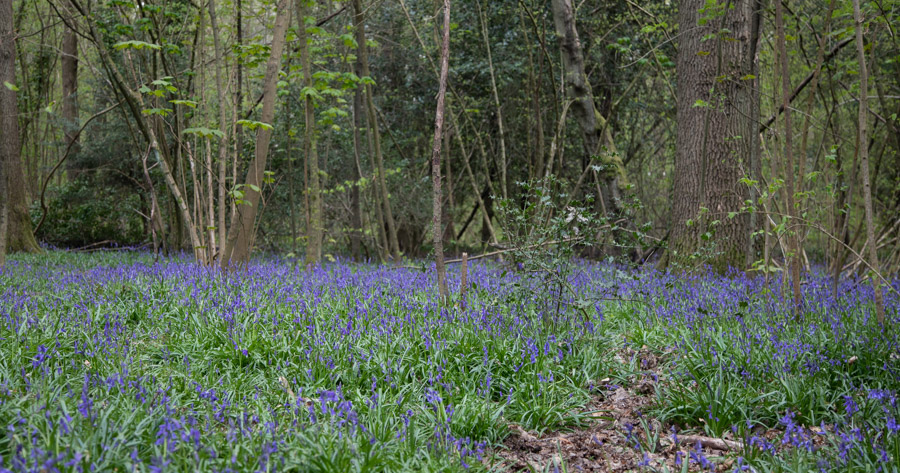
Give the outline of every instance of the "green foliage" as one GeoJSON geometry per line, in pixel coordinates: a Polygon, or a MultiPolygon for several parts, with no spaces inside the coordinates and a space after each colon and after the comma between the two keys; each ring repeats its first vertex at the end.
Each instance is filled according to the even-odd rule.
{"type": "MultiPolygon", "coordinates": [[[[111,245],[135,246],[145,242],[144,219],[139,212],[146,212],[145,205],[137,194],[121,192],[112,187],[96,186],[96,182],[84,178],[47,191],[53,197],[48,200],[49,211],[40,232],[37,236],[40,240],[56,246],[67,247],[79,247],[98,242],[106,242],[111,245]]],[[[31,210],[32,220],[36,223],[40,218],[40,207],[34,206],[31,210]]]]}

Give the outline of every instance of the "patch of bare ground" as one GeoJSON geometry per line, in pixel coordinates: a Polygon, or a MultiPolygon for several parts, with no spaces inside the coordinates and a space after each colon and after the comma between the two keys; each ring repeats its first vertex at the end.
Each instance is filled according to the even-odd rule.
{"type": "Polygon", "coordinates": [[[696,452],[698,440],[702,454],[715,463],[717,471],[729,471],[733,465],[733,455],[741,449],[740,442],[724,439],[712,439],[701,436],[678,436],[674,440],[669,427],[645,414],[655,402],[655,390],[662,377],[658,371],[661,359],[645,347],[637,351],[627,348],[620,350],[616,357],[620,362],[629,363],[634,360],[642,370],[629,378],[626,386],[611,385],[608,379],[598,381],[601,386],[587,408],[591,421],[588,426],[568,431],[550,432],[541,435],[526,431],[517,425],[510,425],[510,434],[501,447],[495,449],[489,457],[493,467],[514,472],[532,471],[603,472],[659,471],[682,471],[682,464],[688,461],[691,471],[701,471],[700,465],[689,461],[692,452],[696,452]]]}

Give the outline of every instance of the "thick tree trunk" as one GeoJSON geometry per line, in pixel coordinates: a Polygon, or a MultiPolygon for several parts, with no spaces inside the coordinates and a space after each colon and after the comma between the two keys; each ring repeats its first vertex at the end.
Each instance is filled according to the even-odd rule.
{"type": "MultiPolygon", "coordinates": [[[[865,55],[865,48],[863,34],[864,23],[860,8],[860,0],[853,0],[855,24],[855,35],[859,65],[860,90],[859,95],[858,153],[860,158],[866,225],[867,246],[869,250],[869,267],[876,273],[880,272],[880,267],[874,230],[874,214],[869,169],[868,154],[868,73],[865,55]]],[[[874,296],[877,322],[883,325],[885,321],[885,313],[880,274],[871,274],[874,291],[874,296]]]]}
{"type": "Polygon", "coordinates": [[[601,155],[602,160],[599,164],[603,167],[600,177],[603,195],[599,196],[605,203],[610,216],[619,215],[622,209],[621,192],[627,183],[627,177],[624,165],[616,151],[611,132],[606,125],[606,119],[597,110],[590,84],[586,76],[582,45],[577,31],[575,13],[572,0],[551,0],[555,25],[560,44],[568,96],[573,102],[571,106],[573,113],[581,128],[584,150],[583,161],[592,164],[591,159],[601,155]],[[606,145],[607,153],[601,153],[600,144],[606,145]]]}
{"type": "MultiPolygon", "coordinates": [[[[380,133],[374,102],[374,89],[371,83],[365,85],[365,95],[367,115],[367,121],[370,128],[377,168],[377,186],[380,191],[386,229],[390,252],[395,262],[400,260],[400,252],[396,226],[393,216],[393,212],[386,183],[380,133]]],[[[364,26],[361,22],[359,27],[355,28],[358,46],[358,61],[362,77],[371,76],[369,67],[365,32],[364,26]]],[[[354,10],[358,15],[362,15],[361,0],[353,0],[354,10]]]]}
{"type": "MultiPolygon", "coordinates": [[[[66,146],[71,149],[70,154],[74,155],[78,153],[80,147],[78,141],[78,133],[79,126],[77,92],[78,62],[78,45],[76,32],[70,28],[66,28],[63,33],[61,61],[61,75],[63,102],[62,107],[63,129],[65,137],[66,146]]],[[[77,176],[78,170],[72,165],[73,161],[69,159],[67,167],[67,178],[71,183],[77,176]]]]}
{"type": "Polygon", "coordinates": [[[752,114],[759,112],[750,78],[755,70],[756,40],[753,33],[753,18],[758,2],[753,0],[737,0],[717,3],[724,8],[724,16],[716,16],[701,23],[700,11],[706,4],[705,0],[686,0],[679,5],[679,26],[681,33],[677,57],[677,134],[669,262],[692,265],[691,256],[697,253],[712,234],[716,253],[708,263],[721,273],[731,267],[743,268],[747,261],[750,215],[739,212],[750,195],[746,186],[739,182],[749,167],[750,173],[756,166],[752,159],[757,142],[749,131],[757,121],[752,114]],[[713,39],[702,40],[711,34],[713,39]],[[728,33],[715,34],[720,30],[728,33]]]}
{"type": "Polygon", "coordinates": [[[15,35],[13,27],[13,17],[12,0],[0,0],[0,129],[3,133],[0,137],[0,268],[5,264],[7,247],[9,202],[8,195],[8,162],[19,159],[18,110],[15,91],[8,87],[6,83],[15,84],[15,35]]]}
{"type": "Polygon", "coordinates": [[[447,301],[449,297],[444,260],[443,250],[441,218],[442,203],[441,192],[441,147],[443,134],[444,116],[444,108],[449,68],[450,16],[450,0],[443,0],[444,13],[441,52],[441,60],[439,82],[439,88],[437,99],[432,155],[433,207],[432,227],[438,287],[442,300],[447,301]]]}
{"type": "MultiPolygon", "coordinates": [[[[255,223],[268,155],[268,151],[272,130],[261,126],[257,131],[257,137],[254,157],[249,166],[243,189],[245,204],[237,206],[237,212],[230,226],[221,263],[223,268],[248,263],[250,255],[250,245],[255,232],[255,223]]],[[[290,21],[291,13],[289,0],[278,0],[274,31],[264,80],[262,122],[271,124],[274,118],[276,95],[276,86],[286,34],[290,21]]]]}
{"type": "Polygon", "coordinates": [[[12,0],[0,0],[0,114],[3,118],[0,122],[0,158],[5,166],[5,193],[0,193],[4,198],[6,217],[4,222],[6,226],[6,251],[41,252],[32,231],[32,225],[27,205],[24,170],[20,155],[18,120],[18,109],[16,92],[10,88],[16,85],[15,71],[16,45],[16,36],[13,24],[12,0]]]}

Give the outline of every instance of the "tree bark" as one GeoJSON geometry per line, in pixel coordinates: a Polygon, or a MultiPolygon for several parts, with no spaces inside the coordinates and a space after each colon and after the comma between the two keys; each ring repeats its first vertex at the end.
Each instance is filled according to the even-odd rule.
{"type": "Polygon", "coordinates": [[[450,0],[443,0],[443,6],[444,12],[441,51],[441,61],[435,120],[435,128],[433,140],[432,159],[433,205],[433,211],[432,226],[438,287],[440,295],[443,301],[447,301],[449,297],[443,251],[441,220],[442,201],[441,194],[441,149],[444,120],[444,109],[449,67],[450,19],[450,0]]]}
{"type": "Polygon", "coordinates": [[[551,0],[555,26],[560,44],[568,96],[573,102],[571,106],[575,117],[580,125],[583,139],[584,157],[583,161],[592,166],[592,159],[598,156],[602,157],[600,164],[603,168],[600,177],[603,195],[597,196],[604,201],[611,216],[620,214],[622,210],[621,193],[627,183],[627,175],[621,157],[617,154],[611,132],[606,125],[607,118],[602,116],[597,109],[590,84],[586,74],[582,46],[576,27],[575,11],[572,0],[551,0]],[[607,147],[607,153],[600,153],[601,143],[607,147]]]}
{"type": "MultiPolygon", "coordinates": [[[[79,144],[78,131],[80,126],[78,116],[77,84],[78,70],[78,45],[76,32],[68,26],[63,33],[61,57],[61,75],[63,102],[62,107],[63,128],[66,146],[73,155],[78,153],[80,148],[79,144]]],[[[66,166],[67,178],[71,183],[77,177],[78,171],[71,162],[66,166]]]]}
{"type": "Polygon", "coordinates": [[[785,210],[788,220],[788,234],[786,239],[788,244],[788,253],[795,317],[800,317],[801,301],[800,272],[800,264],[801,250],[798,235],[798,229],[791,229],[795,214],[795,196],[792,115],[790,105],[791,84],[790,77],[789,59],[787,53],[782,1],[775,0],[776,18],[775,22],[776,30],[776,46],[780,63],[782,106],[784,110],[784,152],[782,158],[782,168],[785,185],[785,210]]]}
{"type": "MultiPolygon", "coordinates": [[[[367,120],[372,137],[377,168],[377,182],[380,190],[389,247],[392,256],[395,262],[400,261],[400,251],[396,225],[393,217],[393,213],[386,182],[380,132],[374,102],[373,84],[369,83],[365,85],[365,95],[367,115],[367,120]]],[[[366,40],[364,25],[360,21],[360,27],[356,28],[356,37],[358,45],[358,61],[362,76],[367,77],[371,76],[368,59],[366,40]]],[[[358,16],[362,16],[361,0],[353,0],[353,7],[358,16]]]]}
{"type": "MultiPolygon", "coordinates": [[[[263,182],[272,130],[261,126],[257,131],[257,137],[254,157],[249,166],[243,189],[245,204],[239,206],[230,226],[224,253],[221,259],[222,268],[249,263],[251,241],[255,230],[255,221],[260,198],[260,191],[263,182]]],[[[286,34],[290,21],[291,13],[289,0],[278,0],[277,9],[272,41],[264,79],[263,102],[261,121],[272,124],[275,110],[276,88],[286,34]]]]}
{"type": "Polygon", "coordinates": [[[680,3],[678,16],[681,38],[677,53],[676,66],[678,74],[676,123],[677,131],[670,247],[667,257],[671,263],[689,264],[711,235],[715,235],[716,253],[708,262],[720,273],[731,267],[744,267],[747,261],[750,215],[740,212],[750,193],[746,186],[740,183],[745,165],[753,169],[754,163],[744,157],[753,157],[755,141],[749,132],[756,121],[753,114],[758,112],[750,79],[754,71],[756,43],[753,32],[753,13],[759,2],[752,0],[737,0],[718,3],[725,15],[701,19],[700,11],[706,4],[704,0],[688,0],[680,3]],[[718,222],[714,227],[707,224],[714,221],[718,222]],[[704,42],[703,37],[713,38],[704,42]]]}
{"type": "MultiPolygon", "coordinates": [[[[745,136],[748,142],[749,169],[744,171],[749,173],[750,179],[756,183],[749,187],[749,195],[752,205],[756,209],[761,209],[760,195],[759,191],[762,187],[762,163],[761,138],[758,128],[758,123],[761,113],[761,102],[759,72],[759,58],[758,54],[766,0],[751,0],[752,13],[750,39],[750,51],[745,57],[744,70],[748,70],[753,78],[746,81],[745,86],[750,88],[750,101],[746,119],[746,127],[745,136]]],[[[760,258],[765,261],[764,249],[765,239],[759,232],[766,226],[760,222],[761,215],[759,211],[750,212],[748,224],[748,246],[746,251],[745,268],[751,268],[760,258]]]]}
{"type": "MultiPolygon", "coordinates": [[[[859,95],[858,153],[860,158],[865,212],[867,245],[869,250],[869,265],[877,274],[880,270],[874,227],[874,215],[868,157],[868,72],[865,55],[865,50],[863,34],[864,22],[860,7],[860,0],[853,0],[853,4],[855,23],[855,36],[859,65],[860,90],[859,95]]],[[[878,274],[871,275],[874,292],[876,315],[878,323],[883,325],[885,321],[885,313],[883,295],[878,274]]]]}
{"type": "Polygon", "coordinates": [[[16,55],[16,36],[13,19],[12,0],[0,0],[0,34],[2,41],[0,48],[0,111],[3,120],[0,130],[2,132],[0,158],[5,163],[6,183],[5,201],[6,205],[6,251],[13,252],[20,251],[34,253],[41,251],[33,234],[31,221],[26,200],[25,178],[23,164],[21,160],[18,121],[18,109],[16,93],[11,87],[15,87],[16,55]]]}
{"type": "Polygon", "coordinates": [[[8,162],[19,159],[18,110],[15,91],[10,88],[15,82],[15,34],[13,26],[13,17],[12,0],[0,0],[0,129],[3,133],[0,137],[0,267],[5,266],[7,245],[9,203],[8,192],[8,162]]]}
{"type": "MultiPolygon", "coordinates": [[[[361,161],[361,134],[363,106],[362,85],[358,84],[354,92],[353,103],[353,138],[354,164],[354,183],[351,189],[351,233],[350,238],[352,258],[356,261],[361,261],[361,242],[363,231],[360,189],[359,184],[362,178],[361,161]]],[[[354,15],[353,19],[355,31],[361,30],[365,27],[363,13],[358,2],[354,2],[354,15]]],[[[353,66],[354,72],[358,77],[362,77],[362,68],[359,53],[353,66]]],[[[361,47],[357,43],[357,48],[361,47]]]]}
{"type": "MultiPolygon", "coordinates": [[[[226,234],[226,220],[225,216],[227,207],[226,194],[226,176],[227,146],[228,142],[227,133],[228,129],[226,104],[227,94],[222,69],[225,65],[224,56],[220,39],[215,0],[209,0],[209,8],[215,52],[215,76],[217,92],[219,117],[219,128],[220,134],[218,144],[218,179],[217,188],[218,212],[216,225],[218,232],[218,242],[220,246],[224,245],[226,234]]],[[[222,247],[216,251],[221,258],[222,247]]]]}
{"type": "MultiPolygon", "coordinates": [[[[314,100],[312,94],[307,93],[304,100],[305,118],[305,126],[307,149],[308,176],[309,184],[307,191],[310,217],[307,232],[306,265],[316,265],[321,258],[322,242],[322,200],[320,187],[314,100]]],[[[296,0],[295,3],[297,12],[298,30],[302,66],[305,88],[313,89],[314,85],[312,78],[312,68],[305,22],[308,5],[306,0],[296,0]]]]}

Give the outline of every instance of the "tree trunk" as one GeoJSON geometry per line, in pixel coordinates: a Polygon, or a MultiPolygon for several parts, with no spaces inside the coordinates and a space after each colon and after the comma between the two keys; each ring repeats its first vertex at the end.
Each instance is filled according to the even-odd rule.
{"type": "Polygon", "coordinates": [[[790,270],[795,317],[800,317],[801,301],[800,272],[800,264],[801,250],[798,237],[799,229],[790,227],[794,222],[795,209],[794,200],[795,191],[794,176],[792,115],[790,105],[791,84],[790,77],[789,59],[787,55],[786,36],[784,27],[783,8],[781,1],[775,0],[776,14],[776,46],[780,63],[782,104],[784,111],[784,152],[781,160],[785,187],[785,211],[788,221],[788,233],[787,237],[789,266],[790,270]]]}
{"type": "Polygon", "coordinates": [[[744,175],[743,170],[747,164],[753,174],[754,162],[742,162],[744,156],[753,158],[757,141],[748,132],[757,121],[751,114],[758,112],[750,79],[755,69],[756,40],[753,30],[753,16],[759,2],[752,0],[734,0],[716,4],[724,8],[724,15],[702,21],[700,11],[706,4],[704,0],[691,0],[680,3],[678,15],[681,35],[676,62],[678,75],[677,90],[677,134],[669,262],[691,265],[693,256],[714,236],[716,254],[707,262],[721,273],[732,267],[742,268],[747,262],[750,215],[739,212],[750,195],[747,186],[738,182],[744,175]],[[714,227],[708,223],[718,221],[714,227]],[[703,41],[709,35],[712,39],[703,41]]]}
{"type": "MultiPolygon", "coordinates": [[[[384,167],[384,161],[382,152],[380,131],[375,110],[373,87],[369,82],[365,87],[365,94],[367,113],[367,119],[373,142],[375,158],[377,166],[377,184],[380,190],[384,216],[390,252],[395,262],[400,260],[400,252],[396,226],[387,188],[384,167]]],[[[366,40],[364,26],[361,21],[356,30],[358,63],[363,77],[370,77],[366,40]]],[[[353,0],[353,6],[357,16],[362,16],[361,0],[353,0]]]]}
{"type": "Polygon", "coordinates": [[[228,142],[227,133],[228,129],[226,104],[227,94],[222,69],[225,65],[222,47],[220,40],[215,0],[209,0],[209,8],[215,51],[215,76],[217,92],[219,117],[219,130],[220,134],[218,144],[218,181],[217,185],[218,195],[218,218],[216,224],[218,232],[218,242],[220,246],[214,253],[221,255],[226,236],[226,221],[225,217],[227,205],[226,196],[226,176],[227,146],[228,142]]]}
{"type": "Polygon", "coordinates": [[[620,194],[627,182],[627,176],[623,162],[616,152],[611,132],[606,125],[606,119],[597,110],[590,84],[586,74],[582,47],[576,27],[575,12],[572,0],[551,0],[555,25],[560,44],[568,96],[573,102],[571,106],[582,132],[584,152],[584,161],[591,165],[594,158],[598,156],[603,157],[599,164],[603,167],[601,177],[603,195],[599,196],[606,204],[610,216],[618,215],[623,211],[620,194]],[[602,154],[600,148],[601,143],[606,146],[608,152],[602,154]]]}
{"type": "MultiPolygon", "coordinates": [[[[243,189],[245,204],[238,206],[237,213],[230,226],[221,262],[222,268],[249,263],[251,241],[255,230],[255,221],[260,199],[260,192],[263,182],[272,130],[261,126],[257,131],[257,137],[254,157],[250,164],[243,189]]],[[[264,79],[263,102],[261,121],[265,123],[272,123],[274,118],[276,95],[276,87],[286,33],[290,22],[291,11],[289,7],[289,0],[278,0],[277,9],[272,41],[264,79]]]]}
{"type": "Polygon", "coordinates": [[[504,199],[508,198],[507,185],[507,157],[505,141],[505,132],[501,104],[496,79],[487,22],[487,16],[480,4],[482,0],[478,0],[476,4],[478,11],[481,24],[482,34],[486,50],[491,81],[491,86],[496,110],[499,133],[500,151],[500,184],[501,194],[504,199]]]}
{"type": "MultiPolygon", "coordinates": [[[[236,186],[238,173],[239,165],[243,151],[243,135],[241,127],[237,124],[243,100],[243,69],[241,55],[235,55],[235,71],[233,92],[234,96],[232,105],[233,109],[232,117],[233,117],[232,129],[233,143],[232,170],[231,177],[236,186]]],[[[234,5],[235,11],[235,22],[236,34],[235,43],[238,48],[242,48],[243,40],[242,0],[236,0],[234,5]]],[[[232,198],[230,215],[232,222],[236,216],[236,206],[232,198]]]]}
{"type": "Polygon", "coordinates": [[[0,47],[0,113],[2,117],[0,132],[2,132],[0,157],[5,165],[6,183],[5,188],[6,220],[6,251],[12,252],[19,251],[34,253],[41,251],[33,234],[26,196],[24,169],[21,161],[18,122],[18,109],[16,92],[9,87],[15,87],[16,34],[13,25],[12,0],[0,0],[0,35],[2,43],[0,47]]]}
{"type": "MultiPolygon", "coordinates": [[[[315,115],[315,104],[312,94],[306,94],[304,98],[305,122],[305,128],[307,148],[307,160],[309,173],[307,193],[309,204],[309,223],[307,230],[306,264],[310,266],[317,264],[321,259],[323,231],[322,212],[322,200],[320,183],[315,115]]],[[[305,88],[313,89],[314,85],[312,77],[312,68],[305,22],[308,5],[307,0],[295,0],[297,13],[298,29],[298,37],[305,88]]]]}
{"type": "Polygon", "coordinates": [[[868,128],[867,124],[868,114],[868,75],[863,34],[864,22],[860,7],[860,0],[853,0],[855,24],[855,36],[858,56],[860,88],[859,96],[858,153],[860,158],[865,212],[867,245],[869,250],[869,265],[872,270],[871,278],[873,283],[876,314],[878,323],[883,325],[885,321],[885,313],[883,296],[879,276],[880,267],[874,230],[874,215],[868,158],[868,128]]]}
{"type": "Polygon", "coordinates": [[[88,11],[83,8],[76,0],[70,0],[81,16],[85,18],[90,30],[91,39],[95,44],[103,66],[106,70],[113,85],[122,95],[130,113],[150,147],[150,151],[159,164],[168,188],[178,208],[184,224],[187,228],[195,256],[199,261],[203,259],[201,244],[188,207],[170,166],[167,160],[161,157],[157,136],[152,123],[148,123],[141,111],[143,107],[143,99],[140,93],[136,90],[129,88],[124,77],[112,59],[106,45],[88,11]]]}
{"type": "Polygon", "coordinates": [[[444,108],[449,68],[450,16],[450,0],[444,0],[443,36],[441,47],[441,61],[435,120],[435,128],[433,140],[432,159],[433,205],[433,211],[432,226],[438,287],[442,300],[446,301],[450,298],[446,279],[443,250],[441,219],[442,202],[441,193],[441,147],[443,134],[444,108]]]}
{"type": "Polygon", "coordinates": [[[4,265],[6,260],[8,216],[9,210],[8,187],[8,163],[19,159],[18,110],[15,91],[5,84],[15,84],[15,35],[13,25],[13,17],[12,0],[0,0],[0,129],[3,133],[0,137],[0,268],[4,265]]]}
{"type": "MultiPolygon", "coordinates": [[[[363,101],[362,88],[359,84],[354,92],[353,103],[353,138],[354,164],[354,183],[351,189],[351,233],[350,237],[352,258],[356,261],[361,261],[361,240],[363,232],[361,200],[359,184],[362,178],[361,161],[361,139],[360,130],[362,126],[363,101]]],[[[356,31],[363,30],[364,26],[363,12],[359,7],[358,2],[354,2],[354,27],[356,31]]],[[[358,77],[362,77],[362,69],[359,54],[357,54],[357,59],[353,66],[354,72],[358,77]]]]}
{"type": "Polygon", "coordinates": [[[761,99],[759,87],[759,58],[758,54],[766,0],[751,0],[752,13],[750,39],[750,52],[744,57],[744,71],[750,71],[744,86],[750,88],[750,101],[746,119],[745,138],[750,147],[747,153],[749,160],[748,172],[751,180],[757,183],[749,186],[749,196],[756,211],[751,212],[748,218],[748,246],[746,251],[745,268],[751,268],[758,259],[765,260],[763,245],[765,241],[760,232],[765,226],[760,220],[767,218],[759,212],[761,208],[759,191],[762,187],[762,163],[761,140],[759,126],[761,99]]]}
{"type": "MultiPolygon", "coordinates": [[[[74,30],[67,27],[63,33],[61,57],[61,75],[63,102],[62,107],[63,128],[66,146],[71,150],[70,154],[74,155],[79,152],[78,133],[79,125],[77,91],[78,61],[78,49],[77,36],[74,30]]],[[[67,179],[71,182],[77,177],[78,171],[72,164],[74,160],[69,160],[66,167],[67,173],[67,179]]]]}

